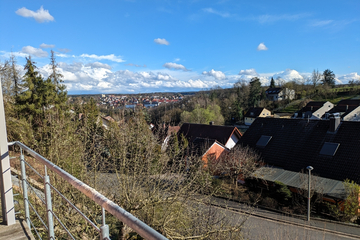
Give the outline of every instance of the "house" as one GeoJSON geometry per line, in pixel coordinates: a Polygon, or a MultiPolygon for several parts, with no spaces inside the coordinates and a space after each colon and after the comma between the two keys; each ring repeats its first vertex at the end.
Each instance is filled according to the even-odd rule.
{"type": "Polygon", "coordinates": [[[253,108],[250,108],[246,113],[244,117],[245,126],[246,125],[251,125],[256,118],[261,117],[269,117],[271,116],[271,112],[265,108],[262,108],[257,107],[253,108]]]}
{"type": "Polygon", "coordinates": [[[359,145],[360,141],[360,122],[340,121],[339,117],[335,116],[327,120],[315,120],[309,121],[305,119],[257,118],[237,143],[243,146],[248,146],[257,150],[260,154],[265,164],[293,172],[299,172],[308,166],[312,166],[315,169],[311,172],[320,177],[341,181],[348,179],[353,180],[360,185],[360,149],[359,145]]]}
{"type": "MultiPolygon", "coordinates": [[[[217,140],[204,138],[197,138],[192,142],[191,149],[191,153],[192,155],[201,156],[201,160],[202,160],[204,164],[204,168],[209,166],[209,165],[210,160],[212,164],[216,164],[218,159],[224,155],[225,154],[229,152],[229,149],[227,148],[217,140]]],[[[214,169],[212,171],[215,175],[214,169]]]]}
{"type": "Polygon", "coordinates": [[[180,128],[177,135],[182,135],[186,138],[189,143],[193,143],[196,138],[212,139],[217,141],[229,149],[233,148],[242,136],[240,132],[236,127],[232,126],[225,126],[213,125],[212,123],[208,125],[204,124],[184,123],[180,128]]]}
{"type": "Polygon", "coordinates": [[[299,111],[295,113],[293,117],[296,118],[316,119],[321,119],[324,114],[334,108],[334,104],[328,101],[311,101],[304,107],[299,111]]]}
{"type": "Polygon", "coordinates": [[[101,120],[102,126],[106,129],[108,129],[111,123],[115,123],[116,122],[111,116],[107,116],[105,117],[101,116],[101,120]]]}
{"type": "Polygon", "coordinates": [[[273,101],[280,101],[286,99],[293,100],[295,97],[295,91],[287,88],[268,88],[265,92],[268,100],[273,101]]]}
{"type": "Polygon", "coordinates": [[[234,147],[239,140],[243,136],[240,132],[236,127],[230,126],[223,126],[213,125],[212,123],[208,125],[204,124],[200,124],[184,123],[180,128],[178,132],[178,137],[182,136],[189,142],[188,153],[189,155],[193,155],[200,156],[203,161],[205,167],[207,167],[210,159],[213,163],[217,162],[220,157],[234,147]]]}
{"type": "Polygon", "coordinates": [[[337,105],[332,109],[326,112],[322,117],[324,119],[328,119],[331,114],[338,113],[343,121],[360,121],[360,99],[350,99],[346,100],[343,100],[339,101],[337,105]]]}

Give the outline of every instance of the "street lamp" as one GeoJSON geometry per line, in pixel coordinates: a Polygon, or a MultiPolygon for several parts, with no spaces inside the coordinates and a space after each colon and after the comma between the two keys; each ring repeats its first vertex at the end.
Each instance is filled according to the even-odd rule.
{"type": "Polygon", "coordinates": [[[310,221],[310,205],[311,189],[311,172],[314,168],[312,166],[308,166],[307,169],[309,171],[308,180],[308,208],[307,217],[307,221],[310,221]]]}

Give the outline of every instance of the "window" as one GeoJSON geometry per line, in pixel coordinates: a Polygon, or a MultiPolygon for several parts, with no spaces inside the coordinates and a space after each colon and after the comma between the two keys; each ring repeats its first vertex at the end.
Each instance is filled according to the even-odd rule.
{"type": "Polygon", "coordinates": [[[334,156],[340,144],[339,143],[335,143],[325,142],[320,152],[320,155],[333,156],[334,156]]]}
{"type": "Polygon", "coordinates": [[[262,135],[256,144],[257,147],[261,147],[263,148],[267,145],[270,140],[271,140],[272,136],[270,136],[262,135]]]}

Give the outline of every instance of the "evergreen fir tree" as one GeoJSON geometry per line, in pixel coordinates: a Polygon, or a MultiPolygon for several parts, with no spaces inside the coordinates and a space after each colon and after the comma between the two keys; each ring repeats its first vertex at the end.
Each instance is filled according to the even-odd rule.
{"type": "Polygon", "coordinates": [[[258,102],[261,98],[261,83],[259,78],[255,77],[251,79],[250,86],[249,103],[249,107],[253,107],[257,106],[258,102]]]}
{"type": "Polygon", "coordinates": [[[326,69],[323,73],[323,76],[322,81],[324,85],[328,85],[332,87],[335,87],[335,74],[330,69],[326,69]]]}
{"type": "Polygon", "coordinates": [[[271,79],[270,88],[275,88],[275,82],[273,78],[273,76],[271,79]]]}
{"type": "Polygon", "coordinates": [[[58,69],[58,64],[56,63],[54,51],[51,50],[51,55],[50,60],[51,60],[50,64],[51,68],[51,73],[48,79],[54,86],[55,88],[54,96],[54,100],[53,103],[55,108],[59,110],[66,108],[67,94],[66,87],[63,83],[63,75],[58,72],[57,67],[58,69]]]}
{"type": "Polygon", "coordinates": [[[23,116],[27,118],[32,118],[36,116],[40,115],[43,110],[43,102],[44,98],[43,98],[41,93],[43,90],[43,85],[44,81],[40,74],[36,69],[35,63],[32,61],[30,56],[25,60],[27,61],[24,69],[26,70],[21,86],[25,90],[19,94],[16,98],[16,104],[18,112],[23,116]]]}

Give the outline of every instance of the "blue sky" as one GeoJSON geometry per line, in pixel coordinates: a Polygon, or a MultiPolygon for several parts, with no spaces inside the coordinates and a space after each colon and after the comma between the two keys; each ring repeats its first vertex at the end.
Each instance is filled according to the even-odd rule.
{"type": "Polygon", "coordinates": [[[15,54],[19,65],[24,65],[26,55],[30,54],[45,77],[48,73],[49,53],[51,49],[56,52],[60,70],[63,74],[69,93],[130,93],[172,91],[195,91],[219,86],[225,88],[230,87],[239,80],[249,81],[254,76],[258,76],[265,85],[271,77],[304,81],[315,68],[321,71],[331,69],[336,75],[338,82],[346,83],[353,79],[360,79],[360,0],[324,1],[275,1],[204,0],[182,1],[171,0],[85,1],[12,1],[0,0],[0,61],[5,61],[11,51],[15,54]]]}

